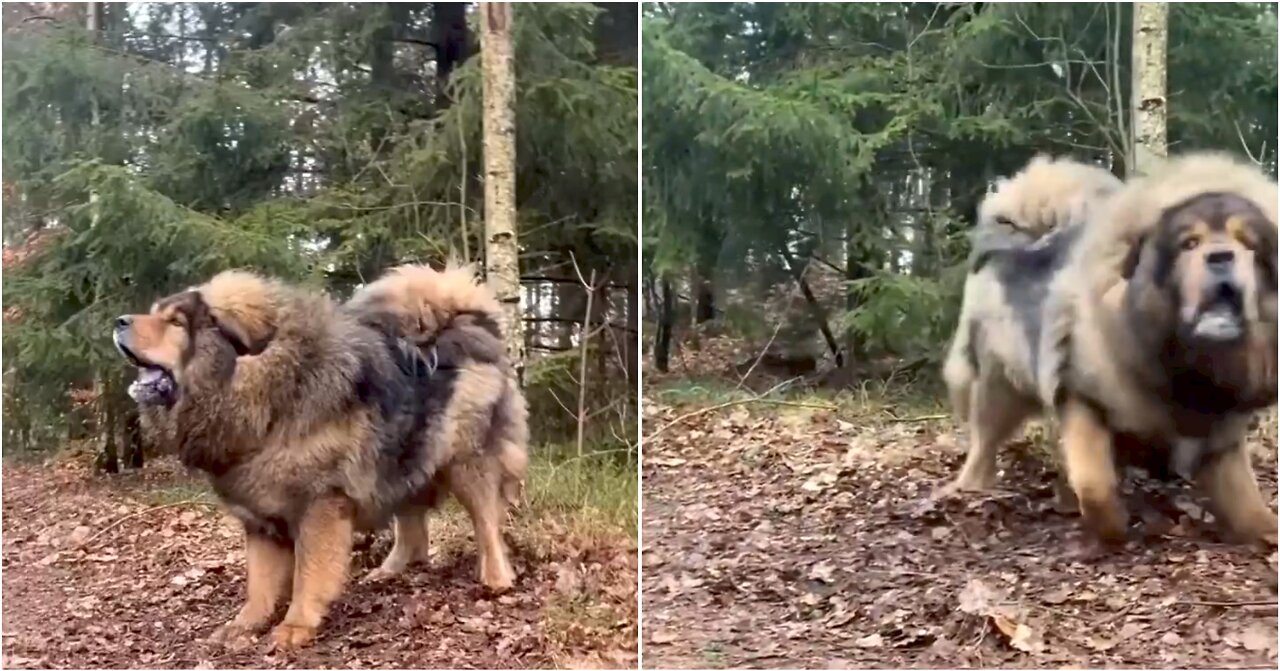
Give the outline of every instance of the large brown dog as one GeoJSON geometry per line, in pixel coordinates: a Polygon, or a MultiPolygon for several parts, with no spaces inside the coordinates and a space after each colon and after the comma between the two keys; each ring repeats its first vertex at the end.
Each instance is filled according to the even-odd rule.
{"type": "Polygon", "coordinates": [[[468,269],[435,270],[410,265],[392,271],[341,306],[322,295],[242,272],[222,273],[203,285],[158,301],[148,314],[120,317],[114,334],[119,349],[141,369],[131,392],[143,407],[144,427],[164,444],[173,445],[184,463],[207,473],[216,493],[245,528],[248,575],[247,601],[238,615],[214,634],[217,640],[240,639],[265,626],[285,591],[293,590],[288,612],[272,634],[275,645],[286,647],[308,643],[346,582],[354,530],[382,528],[394,516],[396,537],[392,552],[370,578],[391,576],[427,556],[427,511],[447,493],[455,495],[471,515],[478,545],[480,581],[496,591],[511,587],[514,577],[500,533],[506,504],[518,491],[527,460],[526,406],[511,376],[497,322],[498,303],[468,269]]]}
{"type": "Polygon", "coordinates": [[[1003,312],[974,312],[960,325],[969,347],[962,353],[975,370],[970,389],[958,390],[970,403],[971,448],[955,488],[974,489],[991,485],[996,471],[996,448],[1040,407],[1054,408],[1059,421],[1066,474],[1088,525],[1105,541],[1125,537],[1128,518],[1120,501],[1113,448],[1128,444],[1167,449],[1171,469],[1200,483],[1227,529],[1243,540],[1276,541],[1276,519],[1260,495],[1242,437],[1253,413],[1276,400],[1276,185],[1254,168],[1218,154],[1197,154],[1173,160],[1150,176],[1135,180],[1105,202],[1095,219],[1055,234],[1043,244],[995,253],[987,264],[1002,290],[1023,296],[980,300],[1006,306],[1003,312]]]}

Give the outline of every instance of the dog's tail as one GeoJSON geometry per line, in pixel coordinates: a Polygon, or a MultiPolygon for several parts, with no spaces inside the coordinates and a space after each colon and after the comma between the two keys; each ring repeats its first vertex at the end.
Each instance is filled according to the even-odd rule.
{"type": "Polygon", "coordinates": [[[1084,223],[1097,216],[1099,206],[1104,203],[1123,186],[1123,182],[1104,168],[1065,158],[1037,155],[1020,171],[1012,177],[1000,179],[980,204],[972,241],[974,258],[992,250],[1030,244],[1056,230],[1084,223]]]}
{"type": "Polygon", "coordinates": [[[474,322],[493,332],[498,340],[502,340],[498,327],[500,316],[500,304],[494,293],[481,283],[473,265],[452,264],[439,271],[425,265],[404,265],[392,269],[380,278],[357,291],[346,305],[363,315],[388,315],[397,320],[396,329],[399,334],[419,342],[434,342],[447,329],[461,325],[458,320],[474,322]]]}
{"type": "Polygon", "coordinates": [[[513,504],[519,499],[528,461],[527,407],[523,394],[510,373],[510,364],[500,326],[501,306],[491,289],[479,282],[478,273],[473,266],[451,263],[442,271],[423,265],[405,265],[392,269],[379,279],[357,291],[345,306],[363,319],[417,345],[428,359],[439,363],[469,361],[496,367],[503,375],[503,388],[495,395],[487,427],[476,438],[484,443],[476,446],[499,463],[499,487],[504,499],[513,504]]]}

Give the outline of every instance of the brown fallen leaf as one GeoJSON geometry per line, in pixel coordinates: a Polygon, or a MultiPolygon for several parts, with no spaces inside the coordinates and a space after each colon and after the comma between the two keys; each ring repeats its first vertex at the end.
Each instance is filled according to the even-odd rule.
{"type": "Polygon", "coordinates": [[[884,643],[882,636],[876,632],[872,634],[859,638],[854,641],[854,645],[860,648],[872,649],[882,647],[884,643]]]}
{"type": "Polygon", "coordinates": [[[656,644],[662,645],[671,643],[677,640],[677,635],[672,631],[661,629],[655,629],[650,636],[650,642],[656,644]]]}

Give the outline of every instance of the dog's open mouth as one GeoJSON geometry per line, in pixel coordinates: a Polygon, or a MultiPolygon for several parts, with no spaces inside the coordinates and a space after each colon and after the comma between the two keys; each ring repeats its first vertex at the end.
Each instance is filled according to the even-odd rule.
{"type": "Polygon", "coordinates": [[[1216,303],[1200,313],[1192,328],[1192,335],[1198,340],[1207,344],[1231,344],[1240,340],[1245,335],[1245,326],[1243,317],[1238,309],[1230,305],[1222,303],[1216,303]]]}
{"type": "Polygon", "coordinates": [[[122,342],[117,334],[113,339],[118,350],[138,368],[138,376],[126,391],[134,401],[143,406],[170,406],[176,398],[177,385],[171,373],[166,369],[145,362],[122,342]]]}
{"type": "Polygon", "coordinates": [[[1223,282],[1216,287],[1211,302],[1202,308],[1191,326],[1191,336],[1206,345],[1229,345],[1237,343],[1245,336],[1247,327],[1243,309],[1243,299],[1238,288],[1234,284],[1223,282]]]}

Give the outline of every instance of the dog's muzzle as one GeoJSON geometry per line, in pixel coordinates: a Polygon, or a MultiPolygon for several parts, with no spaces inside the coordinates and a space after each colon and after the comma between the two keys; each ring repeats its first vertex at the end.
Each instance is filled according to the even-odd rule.
{"type": "Polygon", "coordinates": [[[1235,256],[1230,250],[1210,252],[1205,259],[1207,273],[1202,290],[1203,299],[1191,329],[1191,334],[1194,338],[1207,344],[1231,344],[1237,342],[1245,336],[1247,327],[1244,311],[1244,289],[1235,274],[1235,256]]]}
{"type": "Polygon", "coordinates": [[[112,334],[113,343],[117,350],[138,369],[138,376],[128,388],[127,393],[138,404],[144,406],[167,406],[172,404],[177,389],[175,380],[170,372],[162,368],[144,362],[128,345],[131,318],[124,316],[117,319],[112,334]]]}

